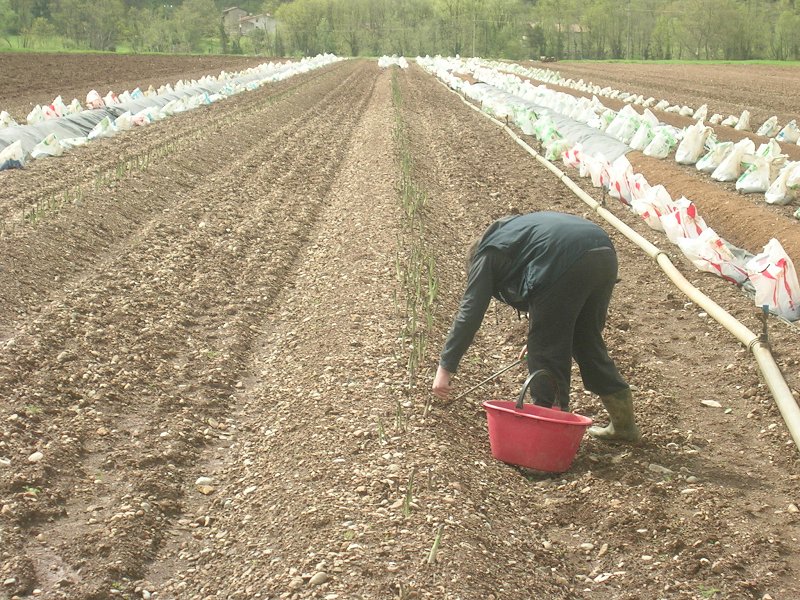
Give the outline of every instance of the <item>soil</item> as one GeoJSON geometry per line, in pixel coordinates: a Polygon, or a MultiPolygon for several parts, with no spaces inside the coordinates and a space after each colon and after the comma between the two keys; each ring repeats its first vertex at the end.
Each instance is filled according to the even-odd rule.
{"type": "MultiPolygon", "coordinates": [[[[515,368],[457,402],[432,402],[429,390],[439,350],[461,296],[465,246],[493,219],[511,212],[549,209],[597,217],[498,128],[418,68],[380,70],[374,61],[352,60],[298,76],[14,171],[1,173],[0,207],[7,223],[0,246],[0,598],[221,598],[482,598],[800,598],[798,452],[748,350],[675,289],[651,261],[612,229],[621,269],[607,328],[607,346],[633,388],[644,439],[638,446],[613,445],[585,438],[570,471],[555,475],[515,468],[491,458],[481,400],[514,398],[525,373],[515,368]],[[409,376],[404,293],[397,278],[415,231],[434,260],[439,289],[427,351],[415,377],[409,376]],[[410,230],[398,193],[401,177],[398,121],[408,139],[415,187],[427,195],[419,229],[410,230]],[[17,214],[67,190],[69,196],[22,220],[17,214]]],[[[457,375],[459,393],[513,361],[525,338],[526,323],[508,308],[493,307],[457,375]]],[[[661,247],[692,282],[755,332],[762,328],[751,300],[722,279],[699,273],[625,207],[610,203],[614,214],[661,247]]],[[[776,359],[796,397],[800,388],[798,329],[769,318],[769,336],[776,359]]],[[[734,193],[707,220],[718,232],[733,231],[743,206],[779,217],[734,193]]],[[[602,422],[607,418],[597,398],[584,390],[576,370],[571,391],[572,410],[602,422]]],[[[742,246],[761,243],[742,231],[742,246]]]]}
{"type": "Polygon", "coordinates": [[[93,88],[104,97],[110,90],[118,95],[126,90],[132,91],[138,87],[145,92],[151,85],[156,89],[165,84],[174,84],[181,79],[188,81],[208,75],[217,76],[223,70],[229,72],[238,71],[257,66],[270,60],[264,57],[208,56],[131,55],[124,58],[124,69],[118,55],[105,54],[1,53],[3,66],[0,75],[0,110],[5,110],[19,123],[24,123],[29,112],[37,105],[49,105],[59,94],[67,105],[76,97],[84,106],[87,94],[93,88]]]}
{"type": "Polygon", "coordinates": [[[791,65],[786,66],[755,64],[635,64],[594,62],[560,62],[552,64],[530,63],[530,65],[557,71],[565,78],[579,80],[632,93],[643,94],[645,98],[666,99],[672,104],[687,105],[695,109],[707,103],[710,116],[715,113],[739,116],[745,110],[749,110],[754,131],[771,116],[777,116],[781,124],[800,118],[794,92],[800,85],[800,69],[791,65]]]}

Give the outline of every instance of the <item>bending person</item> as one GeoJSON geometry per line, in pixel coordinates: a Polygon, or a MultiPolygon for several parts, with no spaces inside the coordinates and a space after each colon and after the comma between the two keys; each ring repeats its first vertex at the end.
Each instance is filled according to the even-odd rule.
{"type": "Polygon", "coordinates": [[[554,212],[535,212],[529,214],[506,217],[491,224],[480,238],[473,243],[468,254],[468,281],[459,309],[446,340],[432,388],[436,396],[446,400],[452,391],[451,378],[480,326],[492,297],[528,314],[527,363],[530,372],[545,368],[555,377],[556,387],[546,378],[540,378],[531,385],[531,396],[537,405],[551,407],[556,404],[563,410],[568,410],[572,357],[577,361],[585,388],[599,395],[610,416],[608,427],[591,427],[588,433],[604,440],[637,441],[642,436],[635,422],[631,392],[608,353],[602,334],[612,293],[617,277],[617,256],[611,241],[602,228],[580,217],[554,212]]]}

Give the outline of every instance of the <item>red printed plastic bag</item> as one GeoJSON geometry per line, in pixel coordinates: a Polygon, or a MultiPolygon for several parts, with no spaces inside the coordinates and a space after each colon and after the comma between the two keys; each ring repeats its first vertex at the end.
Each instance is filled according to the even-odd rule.
{"type": "Polygon", "coordinates": [[[599,153],[594,156],[585,155],[583,164],[591,177],[593,186],[596,188],[602,187],[607,188],[610,180],[609,169],[610,171],[610,165],[608,161],[602,153],[599,153]]]}
{"type": "Polygon", "coordinates": [[[691,201],[683,197],[674,202],[674,210],[660,217],[661,223],[667,236],[673,244],[677,244],[679,239],[683,237],[692,239],[697,237],[708,227],[703,219],[697,212],[697,208],[691,201]]]}
{"type": "Polygon", "coordinates": [[[616,159],[609,170],[609,193],[611,197],[618,198],[624,203],[630,205],[632,198],[632,192],[631,188],[634,178],[632,166],[625,155],[622,155],[616,159]]]}
{"type": "Polygon", "coordinates": [[[104,107],[105,103],[99,93],[95,90],[91,90],[87,95],[86,101],[86,105],[91,109],[98,109],[104,107]]]}
{"type": "Polygon", "coordinates": [[[583,158],[583,154],[582,145],[579,143],[574,146],[563,153],[562,159],[565,166],[575,168],[580,168],[583,158]]]}
{"type": "Polygon", "coordinates": [[[744,261],[735,257],[727,245],[716,233],[712,228],[707,228],[696,238],[692,239],[684,237],[678,239],[678,245],[683,252],[699,270],[716,274],[728,280],[738,284],[743,284],[748,278],[747,272],[744,261]]]}
{"type": "Polygon", "coordinates": [[[676,209],[671,197],[663,185],[656,185],[648,189],[641,198],[637,198],[632,201],[631,206],[634,211],[641,216],[647,225],[653,229],[659,231],[664,231],[664,227],[661,223],[661,216],[676,209]]]}
{"type": "Polygon", "coordinates": [[[756,306],[768,305],[771,311],[789,320],[794,321],[800,319],[800,285],[793,263],[786,253],[779,241],[773,238],[766,245],[763,252],[748,261],[746,268],[750,279],[756,289],[755,302],[756,306]]]}

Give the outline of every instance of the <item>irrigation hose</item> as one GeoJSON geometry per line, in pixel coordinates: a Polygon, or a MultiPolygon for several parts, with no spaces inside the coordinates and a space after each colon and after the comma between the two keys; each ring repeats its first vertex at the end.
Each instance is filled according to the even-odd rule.
{"type": "Polygon", "coordinates": [[[800,451],[800,409],[769,348],[760,338],[716,303],[691,284],[680,272],[665,253],[631,228],[589,195],[553,163],[547,160],[523,140],[506,124],[485,113],[443,82],[437,78],[439,82],[449,91],[455,94],[468,106],[500,127],[527,152],[550,171],[581,200],[591,207],[594,212],[641,249],[654,260],[674,284],[693,302],[699,306],[711,317],[737,338],[752,353],[796,446],[800,451]]]}

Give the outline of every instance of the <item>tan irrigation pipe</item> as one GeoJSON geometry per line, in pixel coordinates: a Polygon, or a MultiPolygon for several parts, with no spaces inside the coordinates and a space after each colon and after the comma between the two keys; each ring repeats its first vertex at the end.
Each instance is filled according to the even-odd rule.
{"type": "Polygon", "coordinates": [[[674,265],[666,254],[653,244],[637,233],[583,190],[562,171],[552,163],[543,157],[518,136],[513,130],[504,123],[485,113],[437,78],[444,87],[459,96],[464,103],[502,128],[524,149],[552,172],[571,190],[600,216],[631,241],[645,251],[661,268],[676,286],[697,305],[732,334],[753,353],[759,368],[778,407],[798,450],[800,450],[800,410],[781,372],[772,355],[767,342],[763,341],[745,326],[690,283],[674,265]]]}

